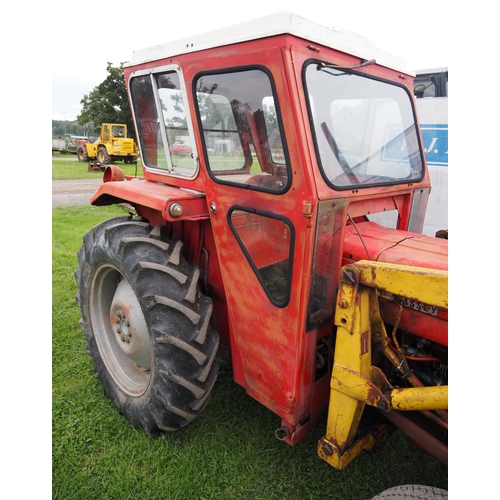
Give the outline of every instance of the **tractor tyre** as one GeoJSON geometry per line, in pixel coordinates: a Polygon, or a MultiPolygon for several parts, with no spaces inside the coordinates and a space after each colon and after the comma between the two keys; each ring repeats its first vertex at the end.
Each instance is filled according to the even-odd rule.
{"type": "Polygon", "coordinates": [[[448,492],[445,490],[433,487],[421,485],[403,485],[401,486],[397,486],[386,490],[373,497],[372,500],[448,500],[448,492]]]}
{"type": "Polygon", "coordinates": [[[158,434],[161,430],[175,431],[187,425],[200,413],[210,398],[219,370],[215,361],[220,335],[209,326],[213,305],[212,300],[201,293],[198,285],[199,269],[187,263],[181,253],[183,243],[168,240],[165,235],[165,227],[160,225],[153,228],[142,218],[118,217],[98,225],[84,236],[83,244],[78,253],[79,266],[74,274],[79,288],[76,299],[81,311],[80,325],[85,333],[88,344],[88,351],[94,361],[95,375],[103,385],[105,394],[134,427],[142,427],[149,434],[158,434]]]}
{"type": "Polygon", "coordinates": [[[88,162],[89,159],[87,149],[85,146],[79,146],[77,151],[77,155],[78,161],[84,162],[88,162]]]}
{"type": "Polygon", "coordinates": [[[111,163],[111,159],[108,153],[106,148],[103,146],[99,146],[97,150],[96,158],[98,163],[103,164],[107,164],[111,163]]]}

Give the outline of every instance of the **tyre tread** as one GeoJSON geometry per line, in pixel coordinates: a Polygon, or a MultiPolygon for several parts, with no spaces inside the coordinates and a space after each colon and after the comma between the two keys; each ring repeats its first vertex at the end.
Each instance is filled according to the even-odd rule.
{"type": "Polygon", "coordinates": [[[430,486],[411,484],[406,485],[396,486],[383,491],[370,500],[448,500],[448,491],[430,486]]]}
{"type": "Polygon", "coordinates": [[[201,294],[198,284],[200,272],[198,267],[189,265],[182,255],[183,242],[167,239],[164,226],[151,227],[147,221],[139,217],[123,216],[103,222],[87,233],[78,252],[79,265],[75,273],[78,289],[76,300],[82,312],[80,325],[87,337],[89,352],[93,358],[96,376],[102,383],[106,395],[134,427],[141,427],[149,434],[156,434],[162,430],[175,431],[185,426],[198,415],[210,398],[219,370],[215,360],[219,343],[219,334],[208,326],[214,305],[211,299],[201,294]],[[151,373],[151,384],[141,397],[133,397],[122,391],[113,381],[99,353],[89,315],[88,296],[93,270],[102,261],[111,262],[129,281],[138,296],[150,330],[155,363],[151,373]]]}

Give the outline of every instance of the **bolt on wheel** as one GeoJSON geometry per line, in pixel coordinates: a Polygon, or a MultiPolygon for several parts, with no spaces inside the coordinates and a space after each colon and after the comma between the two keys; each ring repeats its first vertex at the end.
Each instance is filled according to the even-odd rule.
{"type": "Polygon", "coordinates": [[[162,430],[175,431],[189,424],[202,410],[210,398],[219,371],[215,359],[219,343],[219,335],[209,325],[214,302],[199,290],[199,268],[188,263],[182,255],[182,242],[168,240],[163,226],[152,227],[142,218],[118,217],[101,223],[84,236],[83,245],[78,252],[79,266],[75,273],[78,287],[76,298],[82,313],[80,324],[86,335],[89,353],[94,363],[94,375],[102,383],[105,394],[134,427],[142,427],[149,434],[156,434],[162,430]]]}
{"type": "Polygon", "coordinates": [[[115,381],[124,392],[132,396],[138,396],[144,393],[149,384],[151,363],[151,344],[146,322],[139,302],[129,282],[120,273],[117,269],[108,264],[104,264],[95,270],[93,279],[90,314],[96,341],[107,369],[115,381]]]}

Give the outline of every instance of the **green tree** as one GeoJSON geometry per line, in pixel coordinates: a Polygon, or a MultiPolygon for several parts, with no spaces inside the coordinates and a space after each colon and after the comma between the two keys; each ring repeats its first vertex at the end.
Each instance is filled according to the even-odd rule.
{"type": "Polygon", "coordinates": [[[116,67],[108,61],[107,66],[108,75],[105,80],[96,87],[79,102],[82,104],[82,112],[77,116],[77,120],[81,125],[92,121],[97,129],[100,129],[101,123],[125,123],[129,131],[129,137],[134,131],[131,112],[124,78],[123,63],[116,67]]]}

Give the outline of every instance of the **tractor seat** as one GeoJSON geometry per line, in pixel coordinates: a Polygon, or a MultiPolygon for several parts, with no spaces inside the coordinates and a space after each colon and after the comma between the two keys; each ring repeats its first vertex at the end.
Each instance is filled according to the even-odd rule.
{"type": "MultiPolygon", "coordinates": [[[[277,169],[273,174],[265,174],[267,173],[253,175],[245,182],[248,184],[254,185],[271,190],[276,191],[282,191],[287,182],[287,175],[283,176],[277,169]]],[[[278,170],[284,170],[283,168],[278,170]]]]}

